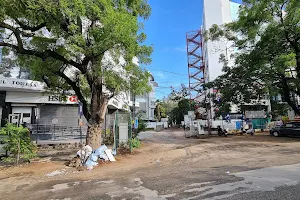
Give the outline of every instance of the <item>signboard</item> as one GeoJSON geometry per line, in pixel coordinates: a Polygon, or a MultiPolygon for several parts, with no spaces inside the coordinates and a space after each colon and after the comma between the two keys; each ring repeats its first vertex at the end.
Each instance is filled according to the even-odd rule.
{"type": "Polygon", "coordinates": [[[138,119],[136,117],[134,124],[134,129],[137,129],[138,127],[138,119]]]}
{"type": "Polygon", "coordinates": [[[48,96],[48,101],[51,102],[65,102],[76,103],[78,101],[77,96],[73,95],[74,96],[67,96],[55,95],[52,95],[48,96]]]}
{"type": "Polygon", "coordinates": [[[79,102],[78,105],[78,115],[81,116],[83,115],[83,106],[82,102],[79,102]]]}
{"type": "Polygon", "coordinates": [[[58,123],[58,119],[56,118],[55,117],[52,121],[52,125],[53,123],[54,125],[58,123]]]}
{"type": "Polygon", "coordinates": [[[28,103],[32,103],[43,104],[41,103],[50,104],[69,104],[69,105],[73,104],[77,104],[77,97],[73,95],[74,96],[66,96],[55,94],[56,95],[50,94],[46,94],[38,92],[25,92],[13,91],[10,91],[6,92],[6,97],[5,101],[7,102],[18,103],[24,103],[24,102],[28,103]]]}
{"type": "Polygon", "coordinates": [[[67,99],[71,102],[76,103],[78,100],[77,96],[73,95],[74,96],[71,96],[67,99]]]}
{"type": "Polygon", "coordinates": [[[1,87],[12,88],[20,88],[36,90],[44,90],[44,84],[40,82],[36,81],[20,79],[12,78],[1,78],[0,81],[0,89],[1,87]]]}
{"type": "Polygon", "coordinates": [[[265,116],[266,118],[265,111],[261,110],[263,111],[245,111],[245,117],[249,119],[261,118],[265,118],[265,116]]]}

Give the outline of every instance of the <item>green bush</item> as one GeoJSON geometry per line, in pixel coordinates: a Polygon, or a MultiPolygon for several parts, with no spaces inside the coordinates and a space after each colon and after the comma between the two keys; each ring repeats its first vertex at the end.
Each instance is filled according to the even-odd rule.
{"type": "Polygon", "coordinates": [[[147,122],[146,122],[143,120],[139,120],[138,128],[139,132],[144,131],[145,131],[147,126],[147,122]]]}
{"type": "Polygon", "coordinates": [[[4,137],[3,141],[4,145],[4,149],[10,153],[12,159],[18,162],[20,158],[27,160],[28,160],[36,156],[36,147],[37,146],[32,143],[30,138],[30,134],[27,128],[22,127],[18,127],[14,125],[8,123],[5,127],[0,130],[0,134],[5,136],[4,137]]]}
{"type": "Polygon", "coordinates": [[[141,143],[139,139],[137,138],[133,138],[131,139],[132,147],[133,148],[139,148],[141,145],[141,143]]]}
{"type": "Polygon", "coordinates": [[[136,138],[140,132],[145,131],[146,131],[147,123],[148,122],[143,121],[145,120],[139,119],[138,122],[138,128],[134,130],[133,134],[133,138],[136,138]]]}

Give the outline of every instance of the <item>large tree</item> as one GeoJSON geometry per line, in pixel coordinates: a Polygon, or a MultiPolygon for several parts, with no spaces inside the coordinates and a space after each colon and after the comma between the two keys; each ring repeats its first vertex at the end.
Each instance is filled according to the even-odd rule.
{"type": "Polygon", "coordinates": [[[300,110],[294,97],[296,95],[300,95],[300,28],[299,24],[300,20],[300,0],[244,0],[239,12],[239,18],[237,21],[221,26],[214,25],[208,32],[209,39],[214,40],[225,39],[233,42],[233,46],[238,50],[234,55],[235,63],[234,67],[229,65],[229,57],[221,54],[220,61],[224,63],[224,74],[216,79],[216,80],[206,86],[218,88],[222,94],[222,101],[240,104],[248,102],[252,99],[260,99],[267,96],[271,97],[281,93],[284,99],[295,112],[300,116],[300,110]]]}
{"type": "Polygon", "coordinates": [[[88,122],[87,143],[94,148],[100,146],[101,132],[105,113],[109,99],[121,91],[130,91],[136,94],[142,93],[149,90],[148,81],[149,73],[136,64],[149,63],[152,48],[142,44],[146,37],[142,30],[143,26],[140,19],[146,19],[150,14],[150,8],[146,0],[18,0],[0,0],[0,28],[4,39],[0,42],[0,46],[12,50],[18,59],[18,65],[28,68],[35,79],[45,81],[48,87],[57,92],[73,90],[83,105],[83,113],[88,122]],[[134,62],[136,56],[138,61],[134,62]]]}

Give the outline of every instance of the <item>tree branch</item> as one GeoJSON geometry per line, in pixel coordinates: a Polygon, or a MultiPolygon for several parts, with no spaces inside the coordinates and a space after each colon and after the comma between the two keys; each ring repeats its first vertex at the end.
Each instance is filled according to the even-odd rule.
{"type": "Polygon", "coordinates": [[[45,22],[33,27],[27,25],[22,22],[16,18],[14,19],[23,30],[28,30],[32,32],[38,31],[40,29],[46,26],[46,23],[45,22]]]}
{"type": "Polygon", "coordinates": [[[89,120],[91,116],[89,112],[88,111],[88,104],[86,100],[82,94],[79,87],[77,86],[76,82],[73,81],[62,72],[58,71],[60,72],[56,72],[55,74],[63,78],[72,88],[80,101],[83,105],[83,113],[85,117],[87,120],[87,121],[89,120]]]}
{"type": "Polygon", "coordinates": [[[1,42],[0,41],[0,46],[6,46],[15,49],[18,53],[28,55],[33,55],[43,59],[52,58],[62,61],[63,63],[71,65],[75,67],[81,71],[81,72],[85,73],[86,71],[84,68],[85,63],[89,63],[88,62],[90,58],[88,57],[87,56],[85,61],[84,59],[84,63],[79,63],[72,60],[69,60],[67,59],[63,56],[54,51],[50,50],[47,50],[43,52],[38,51],[34,50],[24,49],[22,40],[21,35],[22,33],[22,35],[31,37],[31,34],[28,34],[21,31],[5,23],[1,22],[0,23],[0,27],[5,28],[11,30],[14,34],[17,40],[18,45],[14,45],[9,43],[1,42]]]}
{"type": "Polygon", "coordinates": [[[286,4],[286,0],[282,6],[281,6],[279,11],[278,12],[280,19],[282,26],[283,24],[284,32],[285,36],[287,40],[294,49],[295,49],[296,53],[300,51],[299,47],[298,46],[297,42],[293,41],[289,38],[289,34],[288,29],[284,24],[284,20],[282,10],[285,4],[286,4]]]}
{"type": "MultiPolygon", "coordinates": [[[[0,42],[0,46],[4,46],[9,47],[15,49],[18,53],[26,55],[32,55],[40,58],[44,60],[48,58],[53,58],[63,62],[63,63],[71,65],[75,67],[81,71],[82,72],[86,72],[86,70],[84,68],[83,64],[78,63],[72,60],[68,60],[63,56],[53,51],[49,50],[47,50],[43,52],[41,52],[33,50],[24,49],[23,46],[22,41],[20,41],[21,43],[18,42],[18,47],[17,45],[9,44],[11,43],[0,42]]],[[[20,37],[19,39],[16,40],[20,40],[20,37]]]]}
{"type": "Polygon", "coordinates": [[[300,115],[300,111],[298,107],[296,106],[295,102],[293,102],[290,98],[290,92],[291,92],[290,88],[289,88],[284,76],[283,75],[281,81],[282,85],[283,93],[286,101],[294,111],[296,114],[300,115]]]}

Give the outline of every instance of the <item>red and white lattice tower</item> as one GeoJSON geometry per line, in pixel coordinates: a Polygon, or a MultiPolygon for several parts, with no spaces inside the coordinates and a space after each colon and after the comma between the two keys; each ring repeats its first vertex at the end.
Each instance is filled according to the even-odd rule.
{"type": "Polygon", "coordinates": [[[198,103],[204,100],[205,96],[203,89],[204,77],[204,71],[205,67],[203,59],[202,48],[202,35],[201,30],[196,30],[198,31],[191,31],[186,34],[187,51],[188,63],[189,88],[190,94],[190,101],[193,102],[198,102],[198,103]]]}

